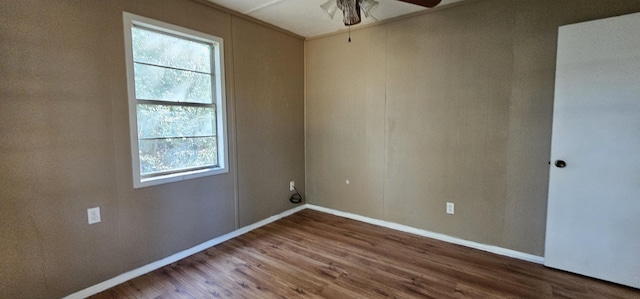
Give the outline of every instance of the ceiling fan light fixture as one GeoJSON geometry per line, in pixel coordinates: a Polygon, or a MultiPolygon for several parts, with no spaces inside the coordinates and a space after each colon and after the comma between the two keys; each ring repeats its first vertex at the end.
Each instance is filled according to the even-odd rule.
{"type": "MultiPolygon", "coordinates": [[[[329,0],[320,6],[329,16],[332,20],[337,8],[343,11],[343,21],[346,26],[354,25],[360,23],[362,19],[360,13],[361,15],[361,9],[366,17],[370,17],[372,12],[379,4],[379,2],[375,0],[329,0]]],[[[397,0],[403,2],[418,5],[429,8],[437,6],[443,0],[397,0]]]]}
{"type": "Polygon", "coordinates": [[[370,15],[373,11],[378,5],[380,3],[374,0],[358,0],[360,6],[362,10],[366,17],[369,17],[370,15]]]}
{"type": "Polygon", "coordinates": [[[358,0],[337,0],[338,7],[342,9],[343,13],[343,23],[347,26],[358,24],[361,22],[360,6],[358,0]]]}
{"type": "Polygon", "coordinates": [[[333,19],[333,17],[338,8],[337,1],[335,0],[328,0],[328,1],[320,6],[323,11],[328,14],[331,19],[333,19]]]}

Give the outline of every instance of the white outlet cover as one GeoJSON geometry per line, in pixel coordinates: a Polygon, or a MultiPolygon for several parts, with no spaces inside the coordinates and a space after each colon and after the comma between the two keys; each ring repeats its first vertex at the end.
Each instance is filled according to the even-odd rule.
{"type": "Polygon", "coordinates": [[[455,210],[454,205],[454,203],[448,202],[446,204],[446,213],[449,214],[454,214],[455,210]]]}
{"type": "Polygon", "coordinates": [[[92,224],[101,222],[100,209],[99,207],[93,207],[95,208],[91,208],[87,209],[88,219],[88,224],[92,224]]]}
{"type": "Polygon", "coordinates": [[[290,190],[290,191],[294,191],[295,189],[295,183],[294,181],[290,181],[290,186],[289,184],[290,190]]]}

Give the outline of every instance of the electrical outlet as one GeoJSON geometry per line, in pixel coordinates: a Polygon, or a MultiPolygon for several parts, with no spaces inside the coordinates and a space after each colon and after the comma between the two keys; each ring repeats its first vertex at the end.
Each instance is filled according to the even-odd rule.
{"type": "Polygon", "coordinates": [[[97,223],[101,222],[100,209],[99,207],[93,207],[95,208],[91,208],[87,209],[88,217],[88,223],[91,224],[97,223]]]}
{"type": "Polygon", "coordinates": [[[454,212],[454,203],[448,202],[446,204],[446,213],[448,214],[452,214],[453,216],[454,212]]]}
{"type": "Polygon", "coordinates": [[[295,183],[294,181],[290,181],[290,186],[289,184],[290,190],[290,191],[294,191],[295,189],[295,183]]]}

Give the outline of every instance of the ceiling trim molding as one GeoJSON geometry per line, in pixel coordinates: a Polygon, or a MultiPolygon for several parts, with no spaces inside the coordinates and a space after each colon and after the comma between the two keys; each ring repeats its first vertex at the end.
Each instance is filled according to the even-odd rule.
{"type": "MultiPolygon", "coordinates": [[[[280,32],[291,36],[301,40],[305,40],[305,37],[297,34],[290,31],[274,25],[255,18],[242,13],[219,5],[214,3],[207,0],[189,0],[195,2],[231,15],[232,16],[240,18],[266,27],[280,32]]],[[[274,2],[270,2],[269,4],[281,1],[282,0],[275,0],[274,2]]]]}

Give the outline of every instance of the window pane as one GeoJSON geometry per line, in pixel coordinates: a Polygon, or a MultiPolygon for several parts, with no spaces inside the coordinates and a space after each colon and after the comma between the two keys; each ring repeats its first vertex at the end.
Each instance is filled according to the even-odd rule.
{"type": "Polygon", "coordinates": [[[138,139],[152,138],[183,137],[212,136],[216,135],[215,107],[200,107],[146,104],[137,104],[137,111],[138,139]]]}
{"type": "Polygon", "coordinates": [[[211,73],[211,45],[180,38],[147,30],[137,27],[132,27],[132,33],[133,55],[135,62],[142,62],[151,64],[196,71],[211,73]]]}
{"type": "Polygon", "coordinates": [[[198,138],[159,139],[147,140],[139,140],[139,146],[140,168],[141,175],[148,175],[156,173],[192,168],[211,166],[217,166],[217,148],[216,137],[202,137],[198,138]]]}
{"type": "Polygon", "coordinates": [[[136,99],[160,100],[176,102],[212,103],[212,96],[211,75],[204,74],[188,71],[183,71],[134,63],[136,99]]]}

